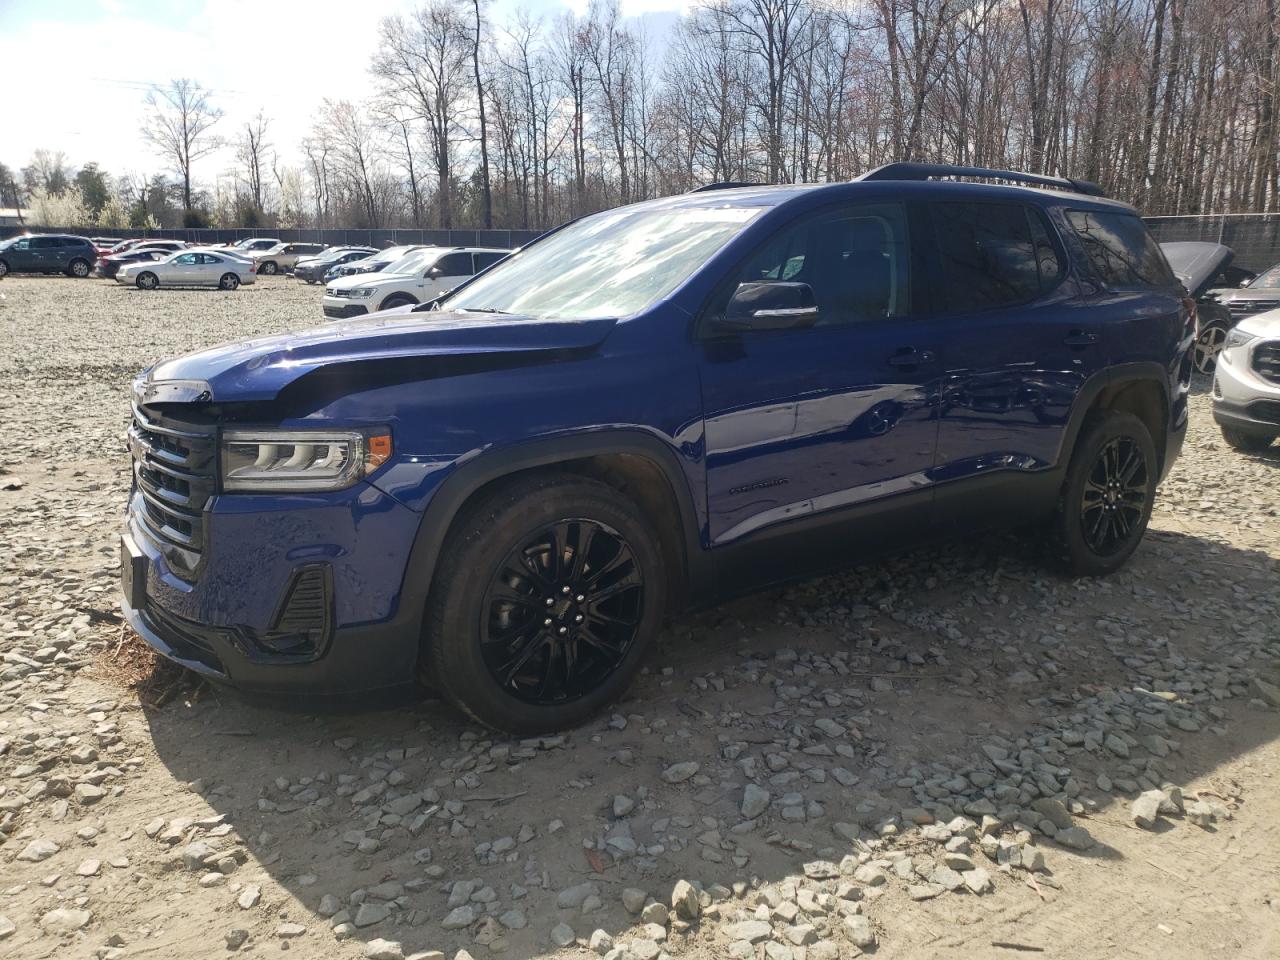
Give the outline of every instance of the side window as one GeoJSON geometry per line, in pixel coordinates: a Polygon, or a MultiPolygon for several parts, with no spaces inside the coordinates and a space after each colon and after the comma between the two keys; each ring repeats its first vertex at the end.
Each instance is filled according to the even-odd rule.
{"type": "Polygon", "coordinates": [[[1024,205],[1015,203],[979,202],[936,202],[929,205],[935,235],[941,284],[940,300],[947,312],[979,311],[1017,305],[1035,299],[1042,291],[1041,262],[1047,252],[1054,255],[1044,266],[1057,271],[1057,256],[1044,225],[1040,224],[1045,250],[1033,238],[1032,222],[1024,205]]]}
{"type": "Polygon", "coordinates": [[[28,239],[23,239],[16,242],[13,249],[20,250],[26,250],[31,249],[31,241],[28,239]]]}
{"type": "Polygon", "coordinates": [[[207,254],[200,254],[200,262],[204,264],[217,264],[223,262],[219,257],[207,254]]]}
{"type": "Polygon", "coordinates": [[[31,241],[31,245],[33,249],[52,249],[56,248],[60,245],[57,239],[45,237],[34,237],[31,241]]]}
{"type": "Polygon", "coordinates": [[[849,206],[784,227],[753,254],[713,304],[712,313],[723,313],[734,291],[743,283],[774,280],[809,284],[820,312],[815,326],[851,325],[910,313],[910,249],[905,208],[890,203],[849,206]]]}
{"type": "Polygon", "coordinates": [[[507,254],[498,252],[487,252],[474,254],[476,272],[479,272],[506,258],[507,254]]]}
{"type": "Polygon", "coordinates": [[[1037,208],[1027,207],[1026,212],[1030,223],[1040,281],[1041,293],[1047,292],[1057,285],[1065,273],[1063,258],[1053,238],[1054,234],[1053,229],[1043,211],[1037,208]]]}
{"type": "Polygon", "coordinates": [[[450,253],[440,258],[436,263],[434,269],[436,274],[440,276],[468,276],[472,274],[472,257],[470,253],[450,253]]]}
{"type": "Polygon", "coordinates": [[[193,264],[198,262],[198,254],[185,254],[176,258],[175,262],[179,264],[188,265],[193,264]]]}
{"type": "Polygon", "coordinates": [[[1093,270],[1107,288],[1150,288],[1165,289],[1179,285],[1161,251],[1140,219],[1134,214],[1091,211],[1070,211],[1066,216],[1080,240],[1093,270]]]}

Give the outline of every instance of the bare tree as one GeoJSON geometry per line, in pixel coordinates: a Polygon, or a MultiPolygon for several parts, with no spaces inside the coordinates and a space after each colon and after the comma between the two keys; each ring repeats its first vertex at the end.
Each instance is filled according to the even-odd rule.
{"type": "Polygon", "coordinates": [[[482,39],[482,21],[480,0],[472,0],[474,15],[474,32],[472,36],[472,60],[475,85],[475,94],[478,110],[480,151],[481,155],[480,166],[482,197],[482,219],[485,229],[492,228],[492,196],[491,191],[485,90],[480,67],[480,50],[482,39]]]}
{"type": "Polygon", "coordinates": [[[192,209],[192,172],[194,163],[218,149],[222,143],[211,131],[224,114],[211,102],[211,94],[196,81],[182,78],[170,81],[167,87],[154,86],[146,97],[146,103],[152,112],[142,128],[143,137],[152,144],[160,155],[173,162],[182,179],[183,209],[188,212],[192,209]]]}
{"type": "Polygon", "coordinates": [[[243,180],[247,187],[254,209],[260,213],[265,211],[265,188],[266,182],[264,170],[267,164],[268,152],[273,148],[267,139],[267,130],[270,122],[261,109],[252,119],[243,125],[236,146],[236,154],[243,180]]]}

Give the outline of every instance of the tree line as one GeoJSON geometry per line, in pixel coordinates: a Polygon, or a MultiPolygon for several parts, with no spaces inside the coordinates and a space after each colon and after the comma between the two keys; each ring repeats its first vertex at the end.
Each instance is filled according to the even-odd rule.
{"type": "Polygon", "coordinates": [[[617,0],[593,0],[585,14],[541,20],[523,9],[499,23],[487,14],[483,0],[428,0],[407,15],[384,18],[370,66],[373,93],[363,101],[325,100],[290,162],[284,159],[265,111],[231,130],[209,91],[193,80],[178,80],[149,94],[143,137],[166,168],[163,174],[106,178],[92,163],[73,176],[58,153],[41,150],[17,176],[0,165],[0,205],[44,203],[49,214],[69,195],[85,216],[159,225],[540,228],[601,209],[725,180],[768,183],[846,180],[884,162],[922,160],[1019,169],[1091,179],[1148,214],[1275,211],[1280,203],[1280,119],[1276,111],[1280,26],[1275,0],[702,0],[657,43],[640,22],[622,17],[617,0]],[[230,170],[208,170],[210,153],[225,145],[235,157],[230,170]]]}

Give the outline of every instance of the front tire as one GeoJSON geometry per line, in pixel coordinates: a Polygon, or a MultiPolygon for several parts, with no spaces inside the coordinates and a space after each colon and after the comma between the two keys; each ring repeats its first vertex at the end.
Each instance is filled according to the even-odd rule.
{"type": "Polygon", "coordinates": [[[1246,432],[1223,426],[1221,430],[1224,440],[1235,450],[1246,453],[1259,453],[1266,450],[1277,437],[1273,434],[1246,432]]]}
{"type": "Polygon", "coordinates": [[[91,271],[91,265],[85,260],[78,258],[72,260],[68,267],[68,274],[73,277],[81,279],[87,278],[91,271]]]}
{"type": "Polygon", "coordinates": [[[10,269],[8,263],[0,258],[0,278],[4,277],[9,273],[10,269]]]}
{"type": "Polygon", "coordinates": [[[404,294],[392,294],[385,299],[378,307],[379,311],[387,310],[402,306],[415,304],[418,302],[413,298],[404,294]]]}
{"type": "Polygon", "coordinates": [[[137,288],[144,290],[155,290],[159,285],[159,281],[157,276],[151,272],[144,272],[139,274],[135,281],[137,288]]]}
{"type": "Polygon", "coordinates": [[[279,271],[279,267],[275,262],[267,261],[259,266],[258,272],[269,276],[277,274],[279,271]]]}
{"type": "Polygon", "coordinates": [[[240,284],[239,278],[235,273],[229,272],[220,277],[219,287],[224,290],[236,290],[240,284]]]}
{"type": "Polygon", "coordinates": [[[1212,374],[1216,368],[1218,356],[1224,346],[1228,332],[1227,328],[1218,323],[1211,323],[1198,333],[1193,348],[1193,362],[1196,370],[1203,374],[1212,374]]]}
{"type": "Polygon", "coordinates": [[[1135,415],[1119,411],[1101,411],[1090,414],[1070,460],[1055,519],[1055,531],[1060,561],[1066,572],[1076,576],[1103,576],[1118,570],[1136,550],[1149,523],[1159,472],[1155,447],[1146,425],[1135,415]]]}
{"type": "Polygon", "coordinates": [[[520,735],[560,730],[582,723],[623,694],[655,640],[666,603],[665,575],[657,536],[637,506],[614,488],[595,480],[569,475],[545,475],[503,483],[466,509],[457,520],[441,552],[427,608],[422,665],[423,678],[469,716],[488,726],[520,735]]]}

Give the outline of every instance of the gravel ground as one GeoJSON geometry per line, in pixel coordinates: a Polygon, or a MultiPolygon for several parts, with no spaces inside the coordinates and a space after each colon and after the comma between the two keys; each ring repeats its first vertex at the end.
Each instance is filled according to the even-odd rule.
{"type": "Polygon", "coordinates": [[[312,325],[319,316],[319,289],[274,277],[237,292],[139,292],[102,281],[8,278],[0,286],[0,748],[0,955],[15,957],[219,957],[234,952],[334,958],[602,956],[824,960],[837,957],[1274,957],[1280,955],[1280,527],[1280,450],[1252,459],[1232,452],[1218,437],[1201,384],[1185,454],[1161,494],[1149,536],[1130,567],[1106,581],[1069,581],[1044,573],[1028,540],[1007,535],[959,544],[769,592],[670,624],[660,649],[617,712],[561,737],[503,740],[428,702],[362,715],[303,716],[245,705],[228,693],[189,684],[138,657],[116,614],[116,531],[129,476],[122,442],[130,376],[153,360],[210,344],[312,325]]]}

